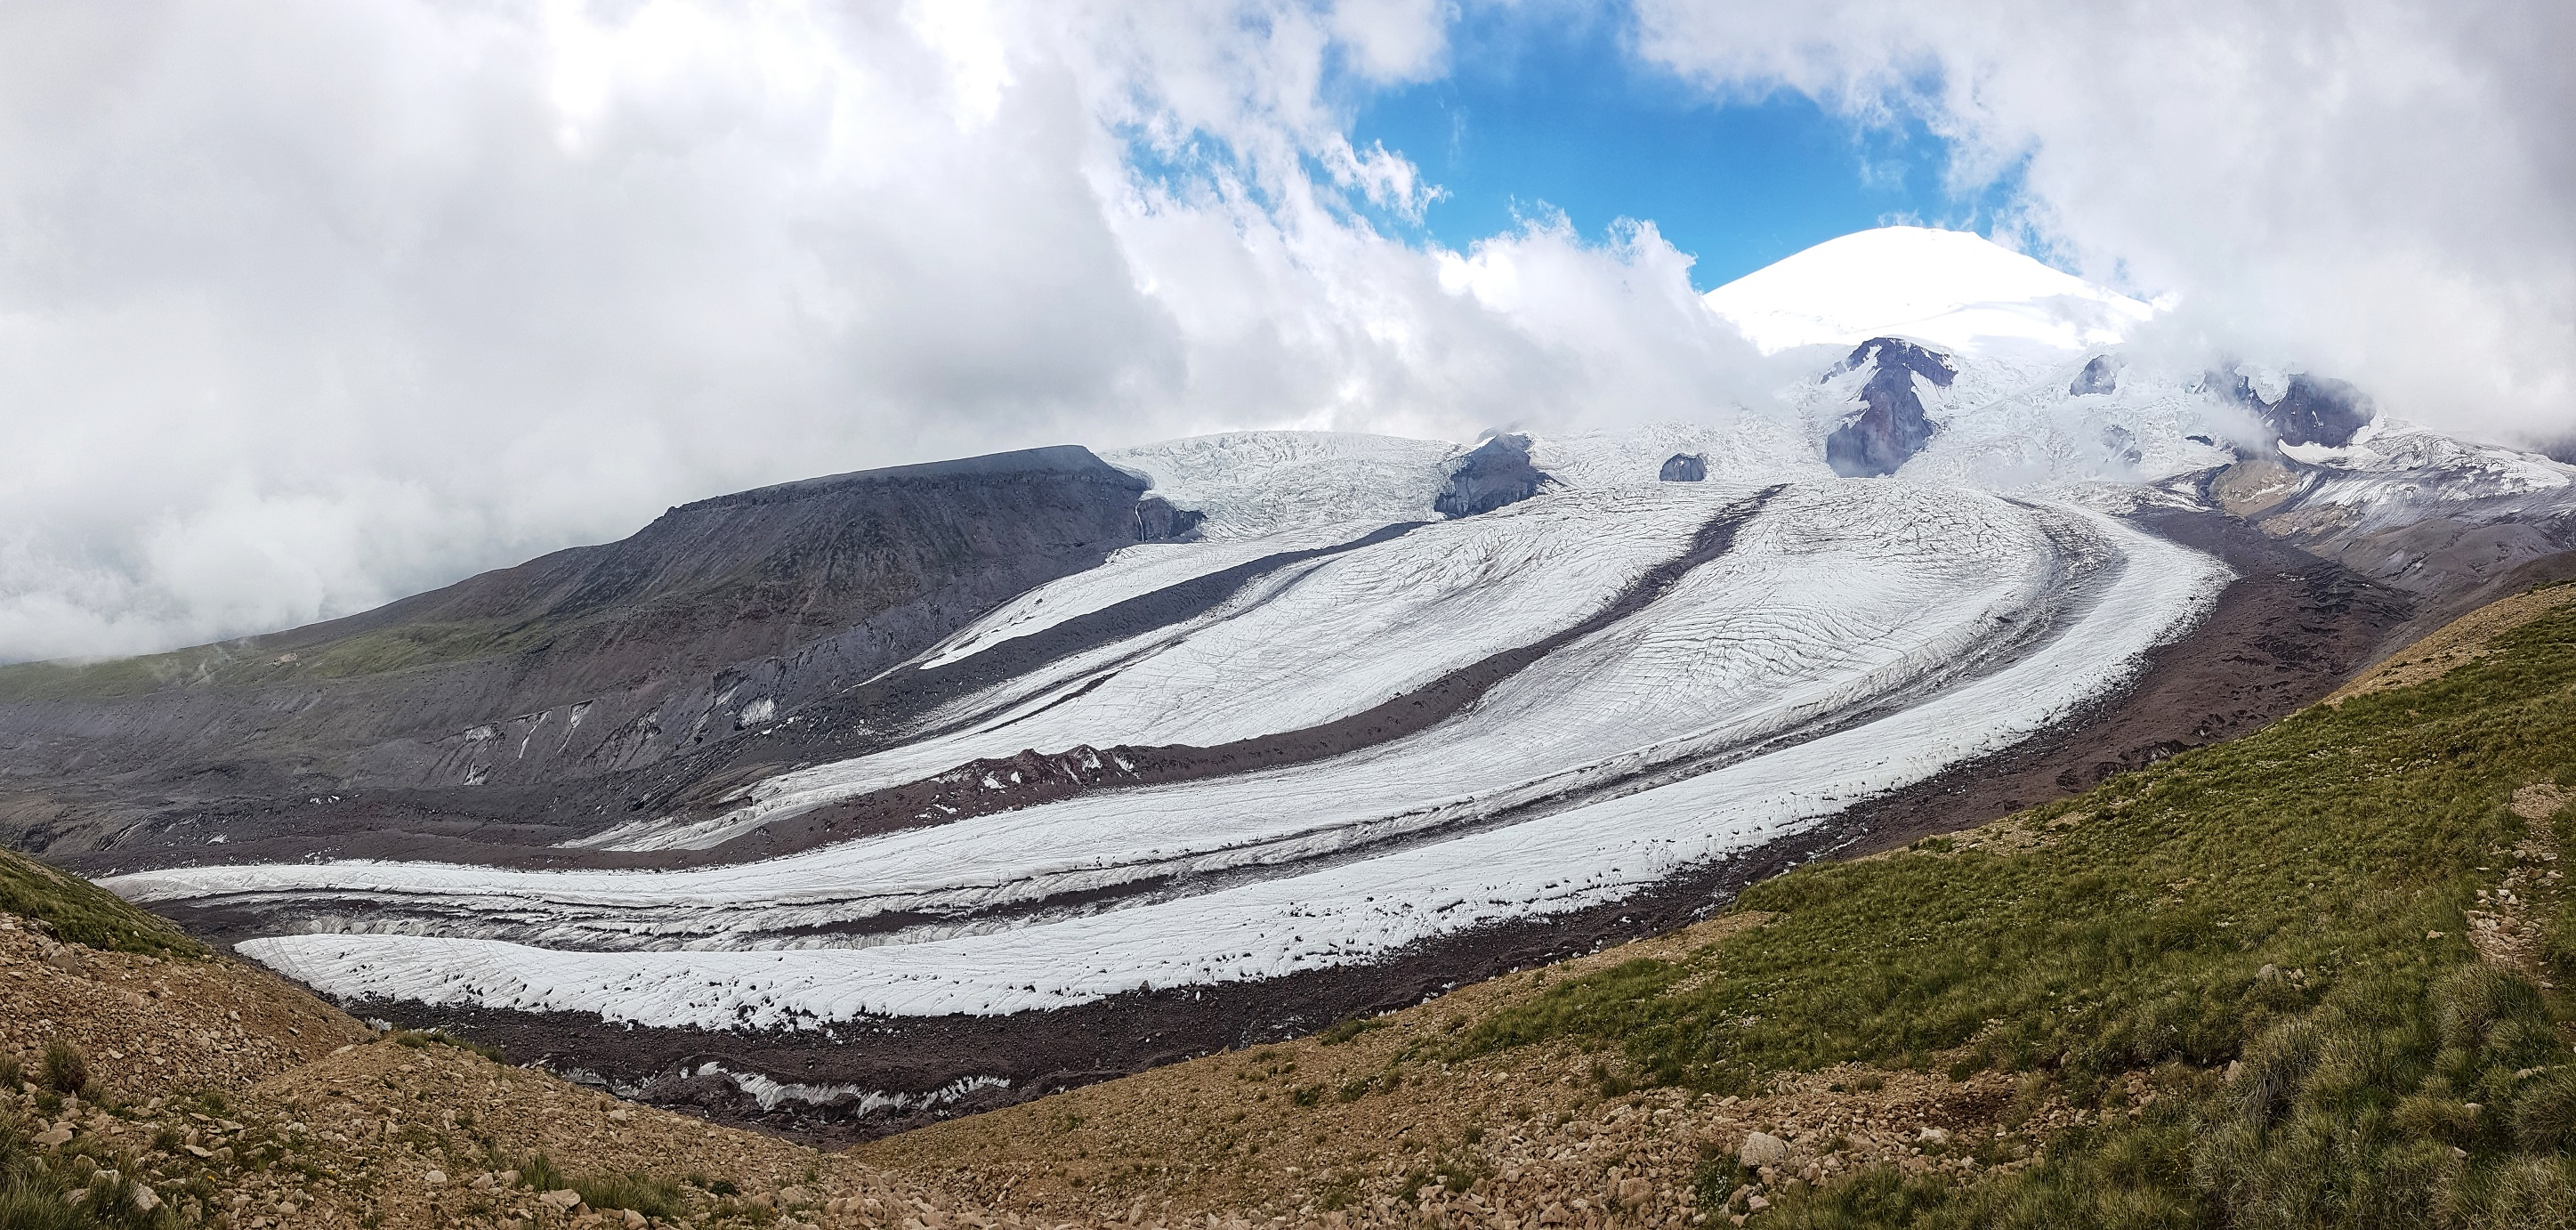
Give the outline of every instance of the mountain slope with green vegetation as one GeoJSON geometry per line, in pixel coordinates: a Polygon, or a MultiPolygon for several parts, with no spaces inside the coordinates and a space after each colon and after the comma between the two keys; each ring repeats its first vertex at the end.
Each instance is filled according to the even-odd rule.
{"type": "Polygon", "coordinates": [[[2576,978],[2576,920],[2558,871],[2576,806],[2576,586],[2496,603],[2325,702],[2233,743],[2197,749],[2069,800],[1887,854],[1803,868],[1749,890],[1722,914],[1685,931],[1491,981],[1302,1041],[1228,1052],[874,1142],[862,1156],[929,1181],[967,1184],[1026,1215],[1134,1221],[1233,1216],[1352,1227],[2487,1227],[2576,1224],[2576,1064],[2559,985],[2576,978]]]}
{"type": "Polygon", "coordinates": [[[205,947],[165,919],[142,910],[83,879],[0,848],[0,913],[14,914],[39,922],[57,939],[94,948],[164,957],[204,955],[205,947]]]}
{"type": "Polygon", "coordinates": [[[2029,841],[1968,849],[1938,838],[1886,857],[1805,868],[1747,891],[1737,907],[1778,917],[1679,959],[1633,961],[1567,982],[1474,1026],[1465,1045],[1472,1053],[1556,1040],[1616,1049],[1645,1081],[1722,1093],[1752,1092],[1777,1074],[1841,1064],[2025,1072],[2025,1086],[2095,1111],[2098,1125],[2061,1134],[2036,1163],[1960,1185],[1878,1169],[1790,1197],[1768,1219],[1781,1226],[2119,1225],[2374,1226],[2563,1224],[2576,1216],[2576,1062],[2559,1024],[2569,1005],[2552,983],[2576,976],[2576,932],[2555,867],[2576,786],[2576,607],[2563,605],[2494,638],[2486,653],[2430,680],[2316,706],[2238,742],[2193,751],[2020,818],[2029,841]],[[2123,1075],[2144,1071],[2159,1096],[2133,1118],[2123,1075]]]}

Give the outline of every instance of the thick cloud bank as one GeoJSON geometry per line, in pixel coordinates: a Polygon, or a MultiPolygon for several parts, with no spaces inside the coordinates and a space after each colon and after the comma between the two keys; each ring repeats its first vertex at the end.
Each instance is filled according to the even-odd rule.
{"type": "Polygon", "coordinates": [[[1840,107],[1862,122],[1914,114],[1951,142],[1955,179],[2017,181],[2020,234],[2098,280],[2178,301],[2153,341],[2189,350],[2222,349],[2359,380],[2395,413],[2456,431],[2537,444],[2576,429],[2576,76],[2565,63],[2576,38],[2576,7],[2559,0],[2195,0],[2153,5],[1994,0],[1834,0],[1772,5],[1637,0],[1639,54],[1725,95],[1790,88],[1840,107]]]}
{"type": "MultiPolygon", "coordinates": [[[[1435,194],[1403,153],[1350,143],[1352,99],[1447,72],[1449,4],[926,0],[878,5],[161,3],[0,7],[0,549],[0,659],[149,650],[335,615],[544,550],[623,534],[671,502],[816,473],[1065,440],[1111,445],[1231,426],[1350,427],[1462,439],[1485,427],[1684,417],[1776,387],[1750,348],[1695,301],[1683,257],[1642,222],[1601,242],[1538,223],[1453,253],[1387,231],[1435,194]]],[[[2179,295],[2172,345],[2218,338],[2370,382],[2401,413],[2495,434],[2565,414],[2572,358],[2567,82],[2547,58],[2575,33],[2551,6],[2212,5],[2122,20],[2032,3],[1951,11],[1853,1],[1805,7],[1641,5],[1633,17],[1640,64],[1727,92],[1803,89],[1868,118],[1911,107],[1957,143],[1963,177],[2020,168],[2024,233],[2126,288],[2179,295]]]]}
{"type": "Polygon", "coordinates": [[[0,420],[12,445],[0,485],[0,658],[131,651],[274,627],[353,609],[563,544],[620,536],[673,501],[822,472],[1066,440],[1111,444],[1238,425],[1353,426],[1462,437],[1500,421],[1690,412],[1733,393],[1741,345],[1695,309],[1683,259],[1646,227],[1606,247],[1539,226],[1455,256],[1379,235],[1362,213],[1418,210],[1428,188],[1399,155],[1351,146],[1324,93],[1438,70],[1444,34],[1437,5],[972,4],[720,6],[655,1],[638,5],[221,4],[15,6],[0,12],[0,420]]]}

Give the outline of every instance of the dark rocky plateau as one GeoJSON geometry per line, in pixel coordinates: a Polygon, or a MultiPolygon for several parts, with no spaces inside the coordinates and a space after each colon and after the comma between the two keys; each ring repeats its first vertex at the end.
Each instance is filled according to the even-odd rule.
{"type": "Polygon", "coordinates": [[[678,506],[623,542],[565,550],[338,621],[144,658],[83,666],[35,662],[0,669],[0,841],[77,866],[134,865],[150,847],[188,847],[207,823],[238,824],[254,846],[270,830],[307,853],[317,832],[348,838],[386,831],[542,847],[620,820],[665,779],[654,768],[726,744],[728,762],[761,717],[832,697],[914,655],[1013,594],[1095,565],[1123,545],[1187,534],[1197,516],[1145,494],[1146,483],[1077,447],[1065,446],[794,482],[678,506]]]}

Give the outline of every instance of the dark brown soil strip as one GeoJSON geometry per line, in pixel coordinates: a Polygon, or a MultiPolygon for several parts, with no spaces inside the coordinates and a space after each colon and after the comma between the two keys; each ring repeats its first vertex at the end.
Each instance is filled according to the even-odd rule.
{"type": "Polygon", "coordinates": [[[2089,789],[2115,773],[2141,768],[2192,747],[2234,739],[2321,698],[2390,648],[2386,642],[2413,614],[2413,597],[2264,536],[2241,522],[2213,513],[2158,512],[2134,520],[2168,539],[2218,557],[2239,574],[2207,618],[2185,638],[2152,652],[2147,669],[2128,688],[2093,705],[2090,711],[2000,754],[1967,764],[1857,808],[1849,817],[1864,836],[1854,853],[1869,853],[1986,822],[2022,808],[2089,789]]]}
{"type": "Polygon", "coordinates": [[[2197,629],[2153,654],[2139,680],[2052,732],[1859,807],[1825,825],[1668,882],[1622,903],[1499,926],[1421,946],[1380,965],[1306,972],[1264,982],[1131,993],[1075,1008],[1014,1016],[859,1020],[826,1031],[738,1033],[610,1026],[586,1015],[438,1009],[403,1003],[355,1004],[357,1010],[407,1024],[439,1024],[507,1047],[515,1058],[583,1071],[664,1104],[830,1144],[914,1127],[928,1118],[985,1109],[1220,1049],[1298,1035],[1353,1014],[1401,1007],[1460,984],[1670,930],[1715,911],[1746,885],[1812,859],[1868,852],[1975,825],[2198,745],[2235,737],[2324,696],[2382,648],[2411,612],[2406,598],[2213,514],[2156,514],[2140,520],[2164,536],[2219,556],[2240,574],[2197,629]],[[788,1081],[919,1095],[973,1075],[1008,1078],[1011,1088],[983,1090],[929,1112],[860,1118],[836,1106],[760,1108],[725,1079],[691,1075],[707,1062],[788,1081]]]}

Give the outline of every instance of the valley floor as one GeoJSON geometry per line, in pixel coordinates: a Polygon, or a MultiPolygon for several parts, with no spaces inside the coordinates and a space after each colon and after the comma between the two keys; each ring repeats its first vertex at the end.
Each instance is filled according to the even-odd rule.
{"type": "Polygon", "coordinates": [[[2576,1065],[2560,986],[2576,975],[2576,895],[2563,892],[2559,853],[2576,831],[2576,586],[2525,594],[2427,639],[2330,700],[2232,742],[2196,749],[1975,830],[1766,880],[1726,912],[1669,934],[1494,979],[1295,1041],[1231,1050],[832,1153],[619,1101],[427,1034],[381,1033],[78,882],[0,855],[0,1066],[18,1066],[0,1133],[0,1225],[178,1226],[443,1225],[1112,1226],[1856,1226],[2555,1225],[2576,1222],[2576,1065]]]}

